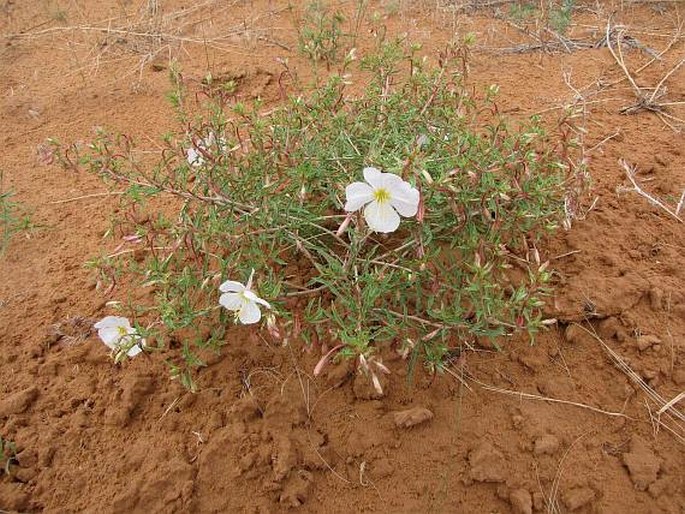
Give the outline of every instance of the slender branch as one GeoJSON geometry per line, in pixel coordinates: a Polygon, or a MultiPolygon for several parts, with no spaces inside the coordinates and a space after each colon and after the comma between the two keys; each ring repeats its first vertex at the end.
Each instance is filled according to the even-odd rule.
{"type": "Polygon", "coordinates": [[[104,192],[88,194],[76,197],[60,200],[48,202],[52,205],[69,203],[81,200],[100,197],[113,196],[121,195],[125,194],[125,191],[111,191],[107,192],[104,192]]]}
{"type": "Polygon", "coordinates": [[[683,199],[685,196],[685,191],[684,191],[676,211],[672,209],[661,201],[661,200],[642,189],[635,179],[635,168],[630,166],[625,160],[621,159],[620,163],[624,169],[626,175],[630,181],[635,191],[646,199],[655,206],[659,207],[681,223],[684,221],[679,217],[678,213],[682,205],[683,199]]]}
{"type": "Polygon", "coordinates": [[[201,195],[187,191],[178,190],[149,181],[144,181],[133,179],[124,175],[119,174],[107,169],[102,169],[99,173],[110,176],[114,180],[142,187],[157,189],[163,192],[189,200],[195,200],[218,205],[233,207],[243,214],[253,214],[259,211],[257,207],[235,201],[221,195],[211,196],[201,195]]]}
{"type": "Polygon", "coordinates": [[[685,63],[685,59],[683,59],[675,65],[661,80],[654,89],[654,90],[648,101],[649,103],[653,103],[657,94],[658,94],[666,80],[674,73],[685,63]]]}

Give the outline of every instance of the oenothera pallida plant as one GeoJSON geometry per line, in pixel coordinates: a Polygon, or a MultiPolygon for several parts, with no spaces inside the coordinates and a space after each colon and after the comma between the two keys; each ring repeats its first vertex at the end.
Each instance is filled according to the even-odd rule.
{"type": "MultiPolygon", "coordinates": [[[[144,313],[158,345],[173,341],[179,350],[172,369],[186,374],[203,365],[202,353],[244,340],[231,336],[234,322],[289,344],[304,345],[323,356],[316,373],[322,373],[329,359],[347,359],[351,366],[378,378],[386,370],[381,358],[391,351],[406,357],[410,366],[422,362],[430,371],[441,371],[458,349],[483,337],[501,343],[517,329],[533,334],[544,326],[541,309],[551,275],[544,258],[538,259],[540,244],[563,220],[569,175],[576,173],[571,131],[562,119],[560,132],[547,132],[536,117],[513,124],[500,115],[494,102],[496,87],[474,94],[463,85],[458,52],[443,52],[436,67],[400,43],[385,43],[358,61],[346,60],[340,72],[315,89],[287,91],[291,97],[281,105],[244,104],[229,93],[210,98],[206,115],[165,139],[166,148],[155,167],[143,159],[130,139],[101,132],[85,153],[78,147],[62,154],[68,166],[85,165],[118,190],[125,190],[118,220],[110,232],[122,249],[97,262],[101,273],[138,277],[150,301],[135,307],[144,313]]],[[[281,85],[291,84],[286,67],[281,85]]],[[[194,95],[174,94],[175,99],[188,99],[194,95]]]]}

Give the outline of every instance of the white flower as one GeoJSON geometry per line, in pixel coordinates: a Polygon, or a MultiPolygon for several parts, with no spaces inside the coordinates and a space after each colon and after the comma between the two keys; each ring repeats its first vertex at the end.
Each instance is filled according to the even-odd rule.
{"type": "MultiPolygon", "coordinates": [[[[194,143],[186,152],[187,161],[190,166],[199,167],[205,163],[204,153],[210,153],[213,147],[217,144],[217,140],[215,135],[212,131],[205,139],[197,140],[194,143]]],[[[226,142],[224,138],[219,138],[218,145],[219,150],[224,150],[226,146],[226,142]]]]}
{"type": "Polygon", "coordinates": [[[368,167],[363,170],[365,182],[354,182],[346,187],[346,202],[344,209],[349,212],[356,211],[365,205],[364,216],[371,230],[376,232],[387,233],[394,232],[400,225],[400,216],[407,217],[416,216],[420,197],[419,191],[397,175],[390,173],[384,173],[373,167],[368,167]]]}
{"type": "Polygon", "coordinates": [[[259,322],[261,318],[261,312],[258,303],[269,309],[271,308],[270,304],[256,295],[251,289],[254,273],[253,269],[248,282],[245,286],[239,282],[230,280],[225,282],[220,285],[219,290],[223,293],[220,297],[219,302],[225,308],[236,313],[237,319],[244,324],[251,324],[259,322]]]}
{"type": "Polygon", "coordinates": [[[107,316],[93,325],[98,331],[98,335],[105,345],[118,352],[124,350],[129,357],[137,356],[142,350],[142,346],[145,346],[145,339],[141,337],[131,325],[127,318],[116,316],[107,316]]]}

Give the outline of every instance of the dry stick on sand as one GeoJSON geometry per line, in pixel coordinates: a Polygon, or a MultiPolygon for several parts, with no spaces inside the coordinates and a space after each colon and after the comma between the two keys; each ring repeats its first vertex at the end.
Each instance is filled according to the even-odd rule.
{"type": "Polygon", "coordinates": [[[647,403],[650,416],[655,423],[672,433],[680,442],[685,444],[685,414],[676,408],[676,404],[683,398],[685,392],[678,395],[670,401],[667,401],[643,380],[642,377],[629,367],[623,359],[599,337],[591,325],[592,331],[577,322],[572,324],[584,331],[600,343],[603,348],[611,358],[616,366],[622,371],[636,384],[645,392],[647,396],[658,408],[656,415],[652,413],[652,410],[647,403]]]}
{"type": "Polygon", "coordinates": [[[577,407],[601,414],[613,417],[620,417],[632,420],[636,420],[629,416],[620,412],[607,411],[593,406],[577,402],[567,400],[559,399],[528,393],[500,388],[482,382],[467,374],[468,379],[482,387],[484,389],[493,392],[514,396],[523,399],[543,401],[551,403],[555,403],[577,407]]]}
{"type": "Polygon", "coordinates": [[[671,38],[668,44],[663,50],[652,57],[652,59],[635,70],[636,74],[640,73],[647,68],[657,61],[661,61],[663,56],[682,38],[682,34],[684,23],[685,22],[681,22],[678,26],[674,34],[671,38]]]}
{"type": "Polygon", "coordinates": [[[640,87],[628,69],[621,49],[625,31],[623,27],[612,27],[610,18],[607,23],[605,39],[606,45],[615,61],[621,69],[631,86],[637,99],[636,103],[622,108],[619,112],[623,114],[633,114],[645,110],[655,113],[663,123],[676,132],[677,129],[669,120],[685,125],[685,120],[672,115],[665,111],[668,106],[685,105],[685,102],[658,102],[657,99],[663,97],[666,93],[664,84],[685,62],[683,58],[668,72],[664,76],[654,88],[640,87]],[[612,44],[612,36],[616,39],[616,49],[612,44]],[[650,89],[652,94],[646,93],[650,89]]]}
{"type": "Polygon", "coordinates": [[[533,43],[524,43],[511,47],[493,47],[481,46],[475,47],[479,50],[487,52],[509,54],[519,54],[542,51],[549,53],[562,52],[571,53],[578,50],[595,48],[595,42],[589,39],[572,39],[562,35],[550,29],[546,29],[557,41],[547,41],[542,39],[533,33],[507,20],[507,24],[516,28],[523,34],[537,41],[533,43]]]}
{"type": "Polygon", "coordinates": [[[643,190],[637,182],[635,177],[636,171],[635,167],[631,166],[625,160],[621,159],[619,161],[632,185],[632,189],[640,195],[647,199],[652,204],[662,209],[682,224],[683,220],[679,215],[685,201],[685,189],[682,194],[679,203],[675,208],[671,208],[658,198],[643,190]]]}
{"type": "Polygon", "coordinates": [[[672,408],[678,403],[685,398],[685,391],[683,391],[677,395],[671,400],[664,405],[658,412],[658,416],[660,416],[665,412],[672,408]]]}
{"type": "MultiPolygon", "coordinates": [[[[630,77],[639,74],[656,62],[661,61],[663,56],[670,51],[673,46],[683,38],[683,29],[685,26],[685,21],[680,22],[666,47],[659,52],[643,45],[640,41],[629,35],[623,35],[620,39],[620,44],[639,49],[648,54],[651,55],[651,59],[634,71],[633,75],[627,75],[630,77]]],[[[622,77],[611,82],[606,82],[598,80],[595,81],[598,87],[584,95],[583,102],[583,106],[585,107],[602,103],[617,102],[624,102],[623,97],[608,97],[595,100],[588,100],[589,97],[598,95],[610,88],[629,80],[625,73],[622,77]]],[[[568,102],[563,104],[550,107],[533,113],[539,115],[556,110],[567,109],[569,106],[568,102]]],[[[608,39],[606,33],[601,39],[592,43],[591,47],[594,48],[606,47],[608,39]]],[[[667,103],[660,103],[661,106],[679,105],[677,101],[675,104],[667,103]]],[[[609,33],[610,36],[619,29],[615,27],[609,33]]],[[[660,34],[642,32],[649,35],[656,36],[660,36],[660,34]]],[[[633,32],[640,33],[639,29],[630,29],[633,32]]],[[[629,29],[627,27],[619,28],[624,32],[629,29]]],[[[587,150],[588,153],[596,148],[596,147],[587,150]]],[[[575,42],[582,44],[580,40],[575,42]]],[[[588,85],[584,89],[590,89],[588,85]]],[[[600,145],[605,142],[603,140],[600,145]]]]}

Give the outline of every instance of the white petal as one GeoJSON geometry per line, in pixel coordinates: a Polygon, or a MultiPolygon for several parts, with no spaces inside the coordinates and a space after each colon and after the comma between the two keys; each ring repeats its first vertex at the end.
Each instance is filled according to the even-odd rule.
{"type": "Polygon", "coordinates": [[[139,339],[136,345],[132,346],[127,352],[128,357],[133,357],[137,355],[142,352],[142,346],[145,346],[145,340],[143,339],[139,339]]]}
{"type": "Polygon", "coordinates": [[[381,173],[381,187],[389,190],[395,188],[399,185],[405,182],[400,176],[392,173],[381,173]]]}
{"type": "Polygon", "coordinates": [[[237,293],[244,291],[246,288],[242,283],[235,281],[228,280],[230,281],[226,281],[219,286],[219,290],[224,293],[230,292],[237,293]]]}
{"type": "Polygon", "coordinates": [[[256,297],[254,301],[257,303],[262,305],[268,309],[271,309],[271,305],[266,301],[258,297],[256,297]]]}
{"type": "Polygon", "coordinates": [[[114,349],[118,344],[122,336],[121,333],[117,327],[106,327],[98,329],[98,335],[104,344],[110,348],[114,349]]]}
{"type": "Polygon", "coordinates": [[[416,215],[418,209],[419,199],[419,192],[399,176],[391,173],[383,173],[381,178],[382,182],[382,187],[390,193],[391,203],[398,213],[403,216],[408,217],[416,215]]]}
{"type": "Polygon", "coordinates": [[[243,306],[245,302],[244,298],[238,293],[225,293],[220,296],[219,301],[220,305],[231,311],[236,311],[240,310],[243,306]]]}
{"type": "Polygon", "coordinates": [[[245,298],[249,301],[260,304],[264,306],[269,309],[271,308],[270,304],[266,301],[257,296],[255,293],[249,290],[247,290],[243,293],[245,298]]]}
{"type": "Polygon", "coordinates": [[[400,182],[392,181],[386,185],[391,197],[390,202],[400,215],[407,217],[415,216],[417,214],[420,197],[419,191],[411,186],[410,184],[400,179],[400,182]]]}
{"type": "Polygon", "coordinates": [[[351,212],[356,211],[373,200],[374,196],[373,197],[374,189],[369,185],[362,182],[354,182],[346,187],[346,203],[344,207],[344,211],[351,212]]]}
{"type": "Polygon", "coordinates": [[[240,322],[244,324],[253,324],[258,322],[261,318],[261,312],[259,308],[255,302],[246,302],[243,306],[238,315],[240,322]]]}
{"type": "Polygon", "coordinates": [[[132,328],[130,322],[127,318],[118,316],[107,316],[93,325],[95,329],[109,328],[114,327],[121,327],[127,330],[127,331],[132,328]]]}
{"type": "Polygon", "coordinates": [[[141,337],[140,337],[136,331],[132,329],[128,334],[120,335],[120,337],[116,344],[116,349],[128,348],[127,353],[128,355],[131,349],[139,345],[145,345],[145,340],[141,337]]]}
{"type": "Polygon", "coordinates": [[[364,209],[364,215],[370,229],[376,232],[385,233],[393,232],[399,227],[400,221],[400,217],[398,214],[388,202],[379,203],[374,201],[364,209]]]}
{"type": "Polygon", "coordinates": [[[245,286],[245,290],[249,291],[251,289],[255,272],[254,267],[253,269],[252,267],[251,272],[246,285],[245,286]]]}
{"type": "Polygon", "coordinates": [[[201,166],[203,162],[203,158],[201,154],[193,146],[186,151],[188,164],[192,166],[201,166]]]}
{"type": "Polygon", "coordinates": [[[383,186],[382,179],[384,173],[377,169],[373,167],[367,167],[363,169],[363,174],[365,179],[369,184],[375,188],[379,188],[383,186]]]}

